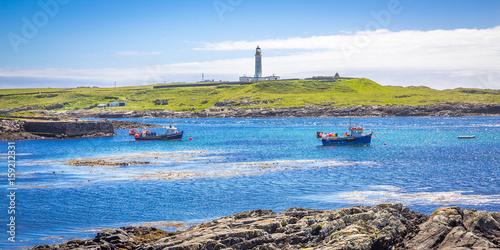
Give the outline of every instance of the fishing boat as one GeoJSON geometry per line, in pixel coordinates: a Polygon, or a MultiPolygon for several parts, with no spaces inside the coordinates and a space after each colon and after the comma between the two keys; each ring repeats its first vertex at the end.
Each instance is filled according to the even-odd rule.
{"type": "Polygon", "coordinates": [[[371,142],[373,131],[365,131],[364,127],[357,126],[359,127],[349,127],[348,129],[351,133],[346,133],[342,136],[337,133],[329,133],[317,132],[317,138],[322,141],[323,146],[327,146],[356,145],[370,144],[371,142]]]}
{"type": "Polygon", "coordinates": [[[150,140],[182,140],[183,132],[184,131],[177,131],[177,128],[174,127],[170,121],[170,126],[168,127],[165,126],[165,134],[160,134],[159,136],[156,132],[144,131],[135,134],[135,140],[137,141],[150,140]]]}

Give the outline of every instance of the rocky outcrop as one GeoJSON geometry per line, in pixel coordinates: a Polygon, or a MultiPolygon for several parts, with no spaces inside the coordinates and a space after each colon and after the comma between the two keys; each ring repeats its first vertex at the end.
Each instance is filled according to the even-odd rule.
{"type": "Polygon", "coordinates": [[[36,246],[32,249],[44,250],[55,249],[63,250],[74,249],[110,249],[108,250],[117,249],[137,249],[138,246],[154,242],[163,237],[166,237],[177,234],[154,228],[146,227],[123,227],[118,229],[105,229],[98,233],[93,239],[85,240],[73,239],[64,244],[52,246],[45,245],[41,246],[36,246]]]}
{"type": "Polygon", "coordinates": [[[357,206],[336,210],[324,210],[293,208],[276,213],[270,210],[256,210],[244,212],[194,226],[185,231],[172,233],[153,228],[135,227],[125,227],[118,229],[107,229],[100,232],[95,238],[87,240],[72,240],[64,244],[51,246],[36,246],[32,249],[193,249],[451,249],[468,249],[472,248],[489,249],[500,247],[500,213],[456,208],[441,208],[429,216],[415,212],[399,204],[382,204],[374,207],[357,206]]]}
{"type": "Polygon", "coordinates": [[[22,140],[35,139],[58,138],[92,137],[114,136],[114,131],[113,126],[110,122],[102,121],[76,121],[54,122],[45,122],[24,120],[12,119],[4,119],[0,121],[0,140],[22,140]]]}
{"type": "Polygon", "coordinates": [[[106,121],[110,122],[112,124],[114,129],[143,129],[150,128],[163,127],[163,125],[153,124],[143,123],[128,121],[123,121],[110,119],[106,121]]]}
{"type": "Polygon", "coordinates": [[[151,162],[137,161],[115,161],[95,160],[73,160],[66,162],[66,164],[74,166],[92,166],[90,167],[96,166],[100,166],[117,167],[135,165],[147,165],[151,164],[151,162]]]}
{"type": "Polygon", "coordinates": [[[161,125],[127,121],[111,120],[105,120],[91,121],[74,119],[70,121],[54,122],[45,122],[29,120],[11,119],[0,120],[0,141],[5,140],[23,140],[36,139],[59,138],[90,137],[97,137],[114,136],[114,129],[131,129],[164,127],[161,125]]]}
{"type": "Polygon", "coordinates": [[[0,133],[5,133],[20,132],[24,131],[24,127],[25,121],[21,120],[13,119],[4,119],[0,120],[0,133]]]}
{"type": "Polygon", "coordinates": [[[3,119],[1,120],[0,121],[0,141],[24,140],[37,139],[44,139],[45,137],[32,134],[24,130],[25,121],[16,119],[3,119]]]}
{"type": "Polygon", "coordinates": [[[328,107],[311,105],[307,107],[257,108],[239,108],[235,106],[235,102],[217,102],[215,107],[195,112],[193,111],[176,111],[160,109],[158,110],[135,111],[113,110],[79,110],[65,111],[57,114],[63,117],[81,118],[138,118],[145,117],[166,118],[170,117],[177,118],[226,118],[233,117],[237,118],[244,117],[336,117],[358,116],[387,117],[426,116],[449,117],[475,116],[494,115],[500,115],[500,104],[440,104],[416,107],[401,105],[394,105],[380,106],[372,105],[368,106],[336,107],[328,107]]]}
{"type": "Polygon", "coordinates": [[[431,215],[427,221],[419,226],[419,233],[414,237],[406,241],[406,246],[416,249],[487,249],[500,248],[500,212],[495,212],[477,211],[473,209],[461,209],[457,207],[439,208],[431,215]]]}

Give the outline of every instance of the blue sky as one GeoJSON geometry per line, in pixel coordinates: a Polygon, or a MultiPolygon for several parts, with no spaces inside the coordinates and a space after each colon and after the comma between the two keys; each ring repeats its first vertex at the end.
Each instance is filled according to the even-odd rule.
{"type": "Polygon", "coordinates": [[[0,47],[0,88],[47,87],[72,87],[84,85],[113,86],[115,80],[121,85],[138,85],[162,82],[193,82],[201,79],[201,73],[216,80],[237,80],[238,75],[253,75],[253,53],[257,44],[262,46],[264,75],[277,74],[284,78],[309,77],[313,75],[333,75],[336,71],[345,76],[366,77],[387,85],[424,85],[439,89],[461,87],[500,88],[499,69],[500,61],[500,4],[499,0],[465,1],[386,0],[382,1],[298,1],[222,0],[188,1],[86,1],[64,0],[14,1],[0,0],[0,47]]]}

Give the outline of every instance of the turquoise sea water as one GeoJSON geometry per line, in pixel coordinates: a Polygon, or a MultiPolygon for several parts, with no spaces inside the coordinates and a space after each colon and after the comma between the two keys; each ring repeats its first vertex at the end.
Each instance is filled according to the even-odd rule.
{"type": "MultiPolygon", "coordinates": [[[[439,207],[454,206],[500,212],[500,117],[469,117],[465,118],[353,118],[353,125],[363,125],[377,133],[370,146],[322,147],[316,136],[316,131],[344,133],[349,125],[349,118],[193,119],[173,119],[177,129],[185,131],[183,142],[147,141],[135,142],[126,130],[115,130],[119,134],[114,137],[58,140],[16,141],[16,185],[16,244],[8,242],[9,205],[6,155],[0,156],[2,162],[0,213],[2,220],[0,248],[24,248],[38,244],[55,244],[71,238],[93,237],[98,229],[170,221],[197,223],[243,211],[261,208],[279,211],[292,207],[336,209],[353,205],[371,205],[388,202],[400,202],[414,210],[427,214],[439,207]],[[154,163],[117,167],[70,166],[67,160],[87,158],[115,161],[133,160],[154,163]],[[476,135],[476,139],[466,140],[456,139],[460,135],[476,135]]],[[[168,119],[125,119],[142,122],[168,124],[168,119]]],[[[1,154],[7,154],[7,142],[0,142],[1,154]]]]}

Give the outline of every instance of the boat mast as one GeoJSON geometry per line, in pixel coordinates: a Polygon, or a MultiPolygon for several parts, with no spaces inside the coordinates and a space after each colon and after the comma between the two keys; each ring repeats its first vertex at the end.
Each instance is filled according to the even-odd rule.
{"type": "Polygon", "coordinates": [[[350,135],[352,136],[352,132],[351,127],[352,129],[351,119],[352,117],[350,111],[349,113],[349,126],[348,130],[350,131],[350,135]]]}

